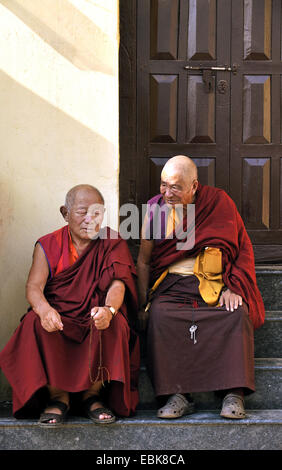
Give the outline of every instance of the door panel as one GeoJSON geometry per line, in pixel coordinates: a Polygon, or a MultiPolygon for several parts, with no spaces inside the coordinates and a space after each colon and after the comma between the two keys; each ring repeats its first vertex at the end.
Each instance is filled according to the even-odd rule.
{"type": "Polygon", "coordinates": [[[215,60],[217,55],[216,46],[217,35],[216,34],[216,22],[217,24],[216,15],[217,9],[216,0],[211,0],[207,2],[206,0],[190,0],[189,5],[188,36],[187,60],[215,60]]]}
{"type": "Polygon", "coordinates": [[[177,141],[178,126],[177,125],[177,114],[178,92],[178,75],[162,75],[152,74],[150,77],[150,142],[159,142],[170,143],[177,141]]]}
{"type": "Polygon", "coordinates": [[[162,1],[152,1],[150,7],[150,59],[161,60],[178,59],[178,33],[179,27],[178,23],[179,19],[179,0],[166,0],[162,1]]]}
{"type": "MultiPolygon", "coordinates": [[[[244,8],[244,60],[271,60],[271,44],[272,22],[272,0],[249,0],[244,2],[243,8],[244,8]]],[[[242,9],[241,5],[239,9],[242,9]]]]}
{"type": "Polygon", "coordinates": [[[230,158],[230,194],[236,203],[244,221],[249,234],[254,244],[282,244],[280,172],[282,148],[281,143],[281,31],[281,0],[239,0],[232,3],[232,61],[238,65],[237,74],[231,77],[231,127],[230,158]]]}
{"type": "Polygon", "coordinates": [[[271,143],[271,119],[270,115],[271,93],[271,78],[269,75],[265,76],[257,75],[245,75],[243,78],[243,124],[242,122],[243,130],[243,144],[258,144],[271,143]]]}
{"type": "Polygon", "coordinates": [[[165,162],[174,155],[183,154],[190,156],[198,166],[200,182],[226,190],[234,200],[243,218],[252,241],[256,245],[264,245],[273,252],[273,245],[279,246],[282,261],[282,124],[281,120],[282,98],[282,67],[281,0],[137,0],[137,130],[136,203],[142,204],[159,191],[160,173],[165,162]],[[219,65],[224,69],[209,71],[205,69],[219,65]]]}
{"type": "Polygon", "coordinates": [[[204,89],[202,76],[196,75],[188,75],[187,94],[187,117],[186,140],[187,143],[197,142],[198,143],[215,143],[215,91],[213,90],[207,94],[204,89]]]}

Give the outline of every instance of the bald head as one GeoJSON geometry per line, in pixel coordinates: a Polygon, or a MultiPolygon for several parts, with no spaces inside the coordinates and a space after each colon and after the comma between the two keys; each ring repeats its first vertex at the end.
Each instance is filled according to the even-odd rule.
{"type": "Polygon", "coordinates": [[[80,184],[70,189],[66,196],[65,205],[60,207],[60,211],[66,222],[68,223],[70,232],[73,240],[76,244],[76,247],[84,244],[95,238],[100,229],[104,215],[104,198],[98,189],[88,184],[80,184]]]}
{"type": "Polygon", "coordinates": [[[97,200],[96,202],[100,204],[104,205],[104,199],[102,195],[98,189],[93,186],[86,184],[81,184],[75,186],[69,190],[66,196],[65,201],[65,206],[69,212],[77,197],[78,196],[82,194],[88,193],[93,195],[97,200]]]}
{"type": "Polygon", "coordinates": [[[197,168],[195,164],[192,159],[186,156],[182,155],[177,155],[177,156],[170,158],[164,166],[162,172],[162,176],[166,175],[169,176],[177,175],[181,175],[183,179],[185,184],[189,185],[195,180],[197,180],[198,176],[197,168]]]}
{"type": "Polygon", "coordinates": [[[195,199],[195,194],[198,186],[197,173],[197,168],[194,162],[190,158],[183,155],[179,155],[169,159],[163,168],[161,175],[160,191],[166,204],[173,205],[180,204],[185,205],[193,203],[195,199]]]}

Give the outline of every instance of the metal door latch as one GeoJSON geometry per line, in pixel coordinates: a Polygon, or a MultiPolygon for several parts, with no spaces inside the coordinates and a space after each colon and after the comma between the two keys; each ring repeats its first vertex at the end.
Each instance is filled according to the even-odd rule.
{"type": "Polygon", "coordinates": [[[196,66],[189,66],[191,65],[184,66],[184,69],[189,70],[198,70],[205,71],[203,70],[218,71],[230,71],[234,74],[236,74],[238,69],[238,66],[235,64],[231,65],[233,66],[206,66],[202,65],[196,66]]]}
{"type": "MultiPolygon", "coordinates": [[[[233,66],[201,66],[203,65],[196,66],[192,66],[188,65],[184,67],[187,70],[195,71],[197,70],[202,72],[203,78],[203,82],[205,87],[205,91],[209,94],[212,90],[213,92],[214,78],[213,72],[218,71],[230,71],[234,74],[236,74],[238,68],[236,64],[231,65],[233,66]]],[[[220,93],[225,93],[226,91],[226,87],[227,83],[224,83],[224,87],[222,83],[222,85],[219,89],[220,93]]]]}
{"type": "Polygon", "coordinates": [[[213,87],[214,77],[211,70],[203,70],[203,80],[206,92],[209,93],[213,91],[213,87]]]}

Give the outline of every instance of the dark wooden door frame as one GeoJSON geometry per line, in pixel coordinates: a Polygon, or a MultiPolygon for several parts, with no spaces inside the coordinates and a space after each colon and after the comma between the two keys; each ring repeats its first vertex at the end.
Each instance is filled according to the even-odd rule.
{"type": "Polygon", "coordinates": [[[119,66],[119,134],[120,164],[119,187],[120,199],[119,204],[132,203],[136,203],[136,176],[137,167],[136,162],[137,158],[136,145],[136,110],[137,104],[136,81],[136,65],[137,43],[136,35],[137,33],[136,25],[137,15],[137,0],[119,0],[120,33],[119,66]]]}

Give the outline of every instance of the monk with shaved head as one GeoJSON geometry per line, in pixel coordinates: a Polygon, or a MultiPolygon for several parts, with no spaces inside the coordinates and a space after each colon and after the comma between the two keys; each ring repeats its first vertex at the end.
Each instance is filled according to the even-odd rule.
{"type": "Polygon", "coordinates": [[[253,252],[251,243],[235,204],[223,190],[203,185],[198,181],[197,168],[192,159],[181,154],[168,160],[161,173],[160,193],[148,201],[148,209],[142,229],[142,235],[137,265],[140,308],[139,313],[141,328],[147,326],[147,366],[160,407],[157,414],[161,418],[178,418],[194,411],[193,393],[216,391],[223,399],[221,417],[239,419],[245,417],[244,395],[254,392],[254,361],[253,330],[264,322],[264,306],[256,281],[253,252]]]}
{"type": "Polygon", "coordinates": [[[13,388],[13,411],[16,418],[36,413],[40,414],[39,425],[52,428],[63,423],[71,405],[99,425],[115,422],[115,415],[128,416],[134,411],[138,401],[138,396],[136,384],[139,365],[138,339],[131,328],[131,318],[137,310],[137,292],[135,286],[136,272],[126,242],[114,231],[108,227],[102,227],[104,212],[104,198],[98,189],[90,185],[82,184],[74,187],[67,193],[65,202],[60,211],[66,223],[63,227],[40,238],[35,245],[32,264],[26,286],[26,294],[30,308],[10,340],[0,354],[0,365],[13,388]]]}

